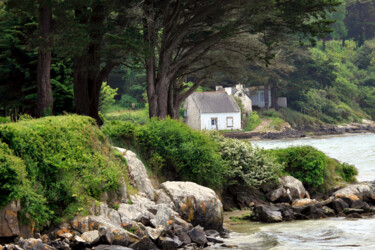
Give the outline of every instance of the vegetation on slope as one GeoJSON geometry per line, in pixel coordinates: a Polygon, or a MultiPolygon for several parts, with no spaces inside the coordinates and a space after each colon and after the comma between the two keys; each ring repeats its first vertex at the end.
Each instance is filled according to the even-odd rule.
{"type": "Polygon", "coordinates": [[[119,189],[121,177],[126,177],[126,171],[124,159],[112,149],[106,138],[96,125],[93,119],[72,115],[45,118],[0,125],[0,157],[1,165],[0,176],[1,182],[6,184],[2,186],[1,207],[13,199],[21,199],[22,205],[22,213],[25,218],[30,218],[42,228],[48,221],[57,222],[63,217],[71,216],[84,211],[87,205],[95,199],[99,200],[105,191],[114,192],[119,189]]]}

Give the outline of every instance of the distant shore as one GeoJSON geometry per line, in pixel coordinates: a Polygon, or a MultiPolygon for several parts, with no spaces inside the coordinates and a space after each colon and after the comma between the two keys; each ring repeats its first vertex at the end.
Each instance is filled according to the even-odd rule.
{"type": "Polygon", "coordinates": [[[225,132],[224,136],[231,138],[242,139],[255,139],[253,140],[262,139],[286,139],[290,138],[294,139],[297,138],[312,137],[316,137],[332,135],[338,135],[358,133],[375,133],[375,124],[373,123],[362,124],[358,123],[353,123],[345,125],[324,125],[319,127],[300,130],[299,129],[287,128],[281,131],[257,132],[245,132],[239,131],[229,132],[225,132]]]}

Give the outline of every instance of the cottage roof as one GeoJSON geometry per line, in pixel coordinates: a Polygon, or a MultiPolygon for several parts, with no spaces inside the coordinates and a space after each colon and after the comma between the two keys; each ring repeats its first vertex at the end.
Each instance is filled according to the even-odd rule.
{"type": "Polygon", "coordinates": [[[240,108],[239,107],[232,96],[229,95],[224,91],[216,92],[196,92],[191,95],[192,99],[194,100],[201,112],[202,113],[225,113],[240,112],[240,108]]]}

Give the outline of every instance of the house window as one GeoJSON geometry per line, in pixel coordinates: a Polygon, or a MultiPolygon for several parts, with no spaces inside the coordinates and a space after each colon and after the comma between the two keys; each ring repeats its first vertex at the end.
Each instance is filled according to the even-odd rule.
{"type": "Polygon", "coordinates": [[[240,93],[239,92],[238,97],[242,97],[242,93],[240,93]]]}
{"type": "Polygon", "coordinates": [[[211,118],[211,124],[212,126],[216,126],[217,122],[217,119],[215,118],[211,118]]]}
{"type": "Polygon", "coordinates": [[[227,127],[233,127],[233,117],[227,117],[227,127]]]}

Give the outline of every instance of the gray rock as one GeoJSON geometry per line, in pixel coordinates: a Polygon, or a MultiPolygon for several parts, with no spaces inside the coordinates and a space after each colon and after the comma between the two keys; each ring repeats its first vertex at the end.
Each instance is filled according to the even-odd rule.
{"type": "Polygon", "coordinates": [[[121,180],[119,192],[120,194],[120,202],[123,203],[127,203],[128,201],[127,192],[126,183],[123,177],[122,176],[121,180]]]}
{"type": "Polygon", "coordinates": [[[179,239],[183,244],[183,245],[187,245],[191,243],[191,239],[187,232],[179,232],[181,233],[177,234],[177,236],[179,239]]]}
{"type": "Polygon", "coordinates": [[[111,230],[107,230],[107,228],[105,227],[100,227],[98,231],[99,236],[101,241],[105,243],[106,244],[112,245],[112,244],[114,240],[114,236],[111,230]]]}
{"type": "Polygon", "coordinates": [[[161,225],[165,227],[167,226],[170,220],[172,220],[173,222],[174,219],[178,214],[166,205],[159,205],[157,212],[153,219],[150,220],[151,224],[155,227],[161,225]]]}
{"type": "Polygon", "coordinates": [[[330,207],[336,212],[334,213],[338,213],[340,212],[346,208],[349,208],[349,205],[340,198],[337,198],[331,201],[332,202],[328,204],[326,204],[330,207]]]}
{"type": "Polygon", "coordinates": [[[260,206],[255,207],[254,211],[254,215],[257,220],[264,222],[281,222],[283,218],[282,215],[281,211],[278,208],[264,205],[260,205],[260,206]]]}
{"type": "Polygon", "coordinates": [[[183,219],[195,225],[200,225],[207,229],[213,229],[221,231],[223,226],[223,206],[217,194],[211,189],[204,187],[192,182],[167,182],[161,184],[161,188],[171,199],[174,203],[174,206],[176,210],[183,219]]]}
{"type": "Polygon", "coordinates": [[[207,237],[211,236],[209,237],[213,237],[217,238],[215,237],[220,237],[220,235],[218,231],[214,230],[206,230],[205,233],[207,237]]]}
{"type": "Polygon", "coordinates": [[[323,209],[325,214],[328,216],[335,216],[335,211],[332,209],[326,206],[323,206],[322,209],[323,209]]]}
{"type": "Polygon", "coordinates": [[[129,248],[137,250],[147,250],[145,249],[152,250],[158,250],[158,248],[151,239],[146,236],[142,238],[139,241],[134,243],[129,246],[129,248]]]}
{"type": "Polygon", "coordinates": [[[173,239],[169,237],[160,237],[159,240],[159,246],[164,250],[175,250],[180,246],[182,245],[182,242],[176,237],[173,239]]]}
{"type": "Polygon", "coordinates": [[[113,243],[112,243],[113,245],[128,246],[138,241],[139,239],[140,238],[136,235],[127,231],[128,230],[120,230],[116,229],[111,231],[114,237],[113,243]]]}
{"type": "Polygon", "coordinates": [[[60,238],[66,239],[70,241],[73,237],[74,236],[70,233],[64,233],[60,235],[60,238]]]}
{"type": "Polygon", "coordinates": [[[97,250],[130,250],[132,249],[127,247],[115,245],[99,245],[92,249],[97,250]]]}
{"type": "Polygon", "coordinates": [[[285,189],[290,191],[290,196],[291,194],[292,199],[301,199],[305,198],[306,194],[306,191],[301,181],[291,176],[284,176],[280,178],[280,182],[281,184],[285,189]]]}
{"type": "Polygon", "coordinates": [[[94,245],[98,243],[100,239],[99,233],[98,230],[94,230],[92,231],[84,232],[81,236],[82,239],[87,242],[88,245],[94,245]]]}
{"type": "Polygon", "coordinates": [[[118,211],[118,213],[120,216],[122,223],[122,225],[131,223],[133,221],[139,222],[143,219],[152,220],[155,216],[150,212],[149,212],[145,206],[141,206],[137,204],[120,204],[118,211]]]}
{"type": "Polygon", "coordinates": [[[346,215],[355,213],[359,214],[364,213],[364,210],[363,209],[351,208],[345,208],[343,211],[346,215]]]}
{"type": "Polygon", "coordinates": [[[332,194],[336,198],[348,198],[352,200],[357,200],[359,199],[363,201],[369,200],[373,200],[374,194],[372,188],[369,184],[353,184],[339,190],[332,194]]]}
{"type": "Polygon", "coordinates": [[[134,181],[138,190],[146,194],[147,196],[150,200],[154,200],[154,189],[151,182],[148,177],[146,169],[143,163],[137,158],[136,154],[128,150],[128,151],[125,152],[124,157],[126,158],[128,166],[128,171],[130,179],[134,181]]]}
{"type": "MultiPolygon", "coordinates": [[[[59,240],[53,240],[55,241],[51,241],[50,245],[56,249],[61,250],[69,250],[71,249],[69,244],[63,241],[59,240]]],[[[84,247],[84,245],[81,246],[84,247]]]]}
{"type": "Polygon", "coordinates": [[[164,230],[164,226],[160,225],[155,228],[147,227],[145,227],[146,231],[146,235],[151,238],[151,239],[155,241],[156,240],[158,239],[164,230]]]}
{"type": "Polygon", "coordinates": [[[211,243],[219,244],[224,243],[224,241],[215,237],[209,236],[207,236],[208,243],[209,242],[213,242],[211,243]]]}
{"type": "Polygon", "coordinates": [[[25,250],[42,250],[51,249],[53,248],[49,246],[44,244],[43,243],[40,239],[31,238],[23,240],[18,243],[21,248],[25,250]]]}
{"type": "Polygon", "coordinates": [[[106,218],[106,222],[107,220],[111,225],[119,227],[121,227],[122,223],[121,218],[118,212],[118,211],[115,210],[107,206],[109,205],[105,204],[107,203],[101,202],[99,204],[96,202],[94,202],[92,207],[91,210],[91,211],[93,215],[106,218]]]}
{"type": "Polygon", "coordinates": [[[207,243],[207,239],[204,231],[202,227],[198,226],[195,227],[187,233],[188,234],[193,242],[197,243],[198,245],[203,246],[207,243]]]}

